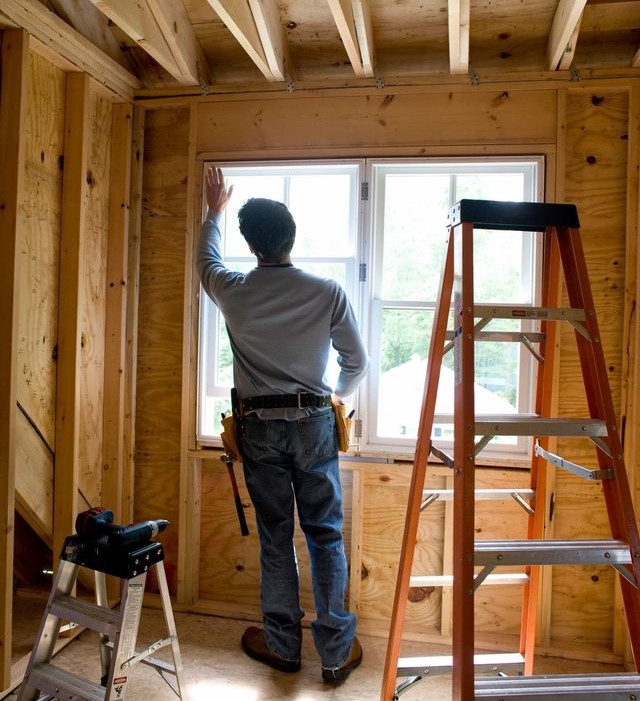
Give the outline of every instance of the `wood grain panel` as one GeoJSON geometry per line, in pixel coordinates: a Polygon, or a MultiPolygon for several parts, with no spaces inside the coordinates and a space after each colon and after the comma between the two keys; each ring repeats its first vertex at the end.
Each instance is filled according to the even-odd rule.
{"type": "Polygon", "coordinates": [[[53,451],[55,442],[55,409],[60,230],[62,179],[61,159],[63,151],[65,96],[65,73],[38,56],[31,53],[30,60],[31,79],[26,121],[24,125],[26,141],[24,227],[20,228],[19,362],[18,385],[18,401],[53,451]]]}
{"type": "Polygon", "coordinates": [[[82,304],[80,319],[82,331],[80,365],[80,379],[79,488],[90,506],[100,505],[102,501],[102,444],[106,277],[108,217],[111,121],[112,105],[99,94],[91,91],[89,111],[90,118],[89,145],[86,177],[88,189],[88,194],[83,235],[85,239],[85,253],[82,304]]]}
{"type": "MultiPolygon", "coordinates": [[[[623,309],[625,285],[623,264],[626,238],[628,96],[626,91],[569,91],[567,103],[566,156],[566,200],[577,205],[581,226],[581,232],[614,404],[620,416],[622,376],[623,309]]],[[[613,601],[612,576],[592,568],[555,567],[552,576],[553,596],[551,602],[551,645],[564,648],[578,643],[595,650],[604,644],[608,650],[613,633],[613,601]]],[[[609,527],[599,484],[590,484],[559,470],[556,481],[554,520],[554,535],[559,538],[582,537],[609,537],[609,527]]],[[[561,339],[559,410],[561,414],[572,416],[587,415],[583,383],[573,331],[564,330],[561,339]]],[[[564,439],[558,441],[558,452],[586,466],[595,466],[595,450],[587,444],[576,449],[574,440],[564,439]]]]}
{"type": "Polygon", "coordinates": [[[25,520],[47,545],[51,546],[53,529],[53,455],[19,408],[16,412],[16,505],[25,520]]]}
{"type": "Polygon", "coordinates": [[[145,160],[142,184],[142,198],[143,210],[140,239],[139,296],[137,337],[136,398],[135,484],[134,519],[167,518],[173,523],[162,538],[168,552],[165,561],[170,588],[175,591],[177,574],[180,485],[180,438],[182,402],[182,343],[184,288],[185,229],[187,202],[187,164],[189,123],[188,110],[179,109],[147,113],[145,120],[145,160]],[[159,513],[155,516],[144,515],[150,511],[159,513]]]}
{"type": "Polygon", "coordinates": [[[474,92],[419,94],[380,94],[349,96],[293,96],[276,100],[214,102],[198,105],[197,152],[230,151],[241,152],[267,148],[274,156],[281,149],[319,149],[333,150],[341,148],[424,145],[462,144],[551,143],[555,137],[555,93],[551,91],[527,92],[474,92]]]}

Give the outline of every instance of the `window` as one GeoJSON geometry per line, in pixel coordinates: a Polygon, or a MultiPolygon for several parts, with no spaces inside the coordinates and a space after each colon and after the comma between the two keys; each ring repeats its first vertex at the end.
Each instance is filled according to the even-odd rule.
{"type": "MultiPolygon", "coordinates": [[[[371,358],[371,371],[352,402],[360,422],[360,447],[369,451],[411,452],[416,440],[429,343],[445,248],[448,207],[463,198],[519,201],[541,200],[542,158],[479,159],[380,159],[268,164],[220,164],[235,190],[223,222],[224,253],[228,266],[244,271],[256,264],[238,230],[237,210],[249,196],[269,197],[285,202],[296,220],[297,234],[293,255],[295,265],[335,278],[344,286],[354,305],[371,358]]],[[[475,295],[478,302],[536,303],[540,237],[534,233],[476,231],[474,236],[475,295]]],[[[480,414],[530,411],[535,359],[521,344],[488,342],[476,344],[476,406],[480,414]]],[[[211,301],[202,294],[201,307],[199,381],[199,439],[204,443],[214,440],[220,430],[219,417],[229,405],[229,389],[232,383],[231,356],[223,322],[211,301]]],[[[445,448],[452,436],[452,388],[449,392],[454,356],[450,352],[443,361],[433,436],[445,448]]],[[[493,439],[489,448],[499,453],[524,453],[525,445],[516,438],[504,437],[493,439]]],[[[493,320],[491,330],[531,330],[526,321],[493,320]]]]}
{"type": "MultiPolygon", "coordinates": [[[[425,380],[427,354],[445,250],[448,207],[461,199],[537,201],[541,166],[540,160],[482,160],[476,161],[372,161],[367,169],[372,191],[371,211],[372,269],[369,291],[371,372],[364,415],[368,445],[382,449],[414,448],[425,380]]],[[[499,302],[534,304],[536,285],[536,234],[479,230],[474,233],[474,294],[478,303],[499,302]]],[[[533,356],[522,346],[514,343],[490,342],[475,344],[475,396],[477,413],[501,414],[530,411],[534,366],[533,356]]],[[[445,445],[452,440],[453,353],[443,359],[432,438],[445,445]]],[[[526,440],[513,437],[495,437],[490,447],[500,452],[524,452],[526,440]]],[[[515,331],[525,326],[521,321],[493,320],[490,329],[515,331]]]]}
{"type": "MultiPolygon", "coordinates": [[[[226,264],[236,270],[247,271],[255,266],[255,259],[239,231],[237,215],[242,204],[251,197],[264,197],[284,202],[290,210],[296,222],[295,264],[311,272],[338,280],[352,300],[356,298],[359,188],[363,177],[364,162],[360,161],[334,163],[324,162],[316,164],[298,163],[255,165],[214,164],[223,168],[226,180],[234,186],[233,196],[226,209],[222,226],[223,250],[226,264]]],[[[204,292],[201,299],[198,423],[200,441],[207,442],[220,435],[222,413],[230,408],[229,391],[232,385],[232,363],[230,346],[222,317],[204,292]]]]}

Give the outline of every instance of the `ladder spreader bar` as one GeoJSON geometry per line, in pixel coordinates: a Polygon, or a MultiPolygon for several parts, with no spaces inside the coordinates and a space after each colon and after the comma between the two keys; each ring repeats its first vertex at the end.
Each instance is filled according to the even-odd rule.
{"type": "Polygon", "coordinates": [[[591,480],[596,480],[609,479],[613,478],[614,474],[612,469],[607,469],[603,470],[597,469],[590,469],[564,459],[544,449],[536,442],[535,449],[535,453],[557,467],[568,471],[581,477],[591,480]]]}

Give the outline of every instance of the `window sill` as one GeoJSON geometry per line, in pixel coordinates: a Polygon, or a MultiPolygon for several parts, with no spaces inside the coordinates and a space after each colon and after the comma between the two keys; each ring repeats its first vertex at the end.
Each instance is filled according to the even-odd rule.
{"type": "MultiPolygon", "coordinates": [[[[345,453],[340,453],[340,460],[347,463],[354,462],[379,463],[383,464],[404,463],[413,463],[414,457],[414,452],[361,450],[356,447],[345,453]]],[[[519,458],[496,455],[489,455],[485,457],[477,457],[475,463],[478,468],[497,468],[529,470],[530,466],[530,458],[525,457],[519,458]]],[[[218,459],[218,454],[223,452],[222,444],[212,444],[201,445],[197,448],[188,450],[187,454],[188,458],[205,460],[218,459]]],[[[444,464],[436,460],[429,460],[427,464],[445,468],[444,464]]]]}

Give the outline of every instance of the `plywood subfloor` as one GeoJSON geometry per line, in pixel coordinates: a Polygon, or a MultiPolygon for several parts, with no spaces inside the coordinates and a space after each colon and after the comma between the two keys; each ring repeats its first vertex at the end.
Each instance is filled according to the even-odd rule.
{"type": "MultiPolygon", "coordinates": [[[[236,701],[280,701],[284,698],[296,701],[375,701],[379,699],[386,644],[385,640],[368,636],[360,636],[364,651],[363,663],[342,686],[334,687],[323,682],[320,673],[320,661],[313,647],[310,632],[305,630],[301,671],[295,674],[280,673],[246,657],[241,649],[240,638],[248,622],[194,614],[174,613],[184,668],[184,681],[189,701],[215,701],[220,698],[236,701]]],[[[94,632],[84,631],[55,657],[55,664],[92,679],[99,678],[98,638],[94,632]]],[[[176,696],[155,670],[145,665],[138,665],[134,670],[127,695],[127,701],[135,701],[152,698],[156,701],[174,701],[176,696]]],[[[427,698],[431,701],[451,701],[450,678],[443,676],[421,681],[402,697],[408,701],[427,698]]],[[[139,650],[166,635],[162,611],[144,608],[138,639],[139,650]]],[[[600,664],[597,670],[588,663],[544,658],[537,666],[536,673],[564,673],[586,671],[620,671],[600,664]]],[[[403,647],[403,655],[436,654],[444,651],[435,646],[414,645],[403,647]]],[[[171,661],[166,648],[156,656],[171,661]]],[[[16,701],[16,693],[6,696],[7,701],[16,701]]]]}

